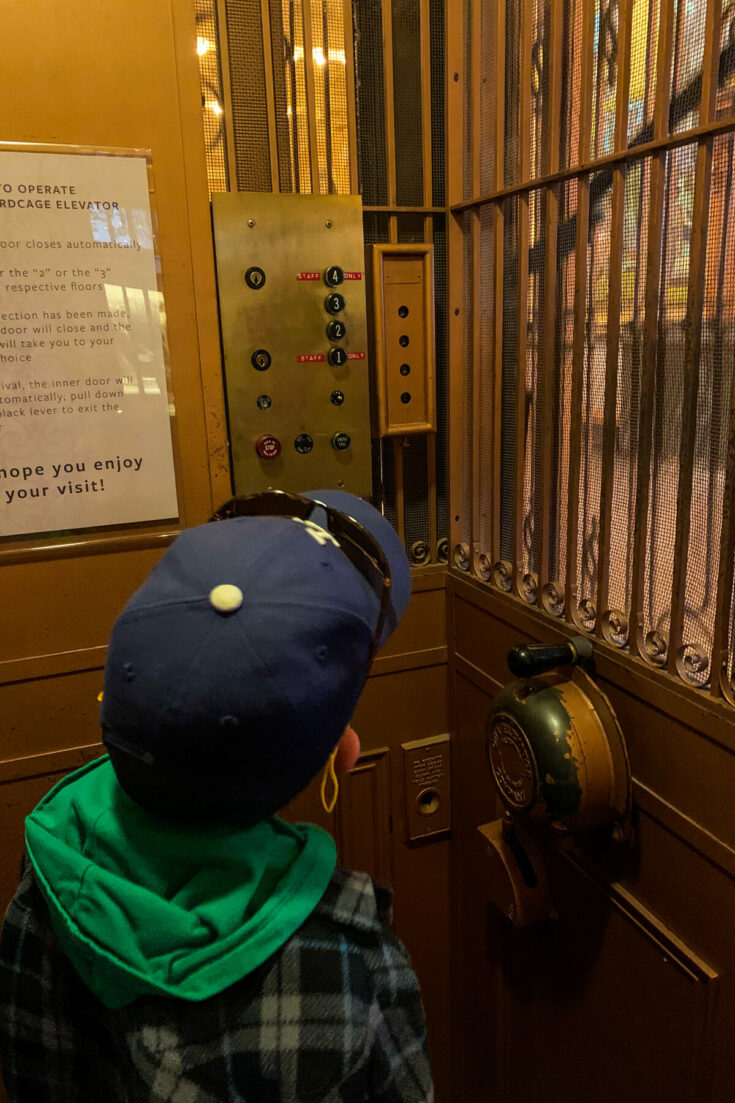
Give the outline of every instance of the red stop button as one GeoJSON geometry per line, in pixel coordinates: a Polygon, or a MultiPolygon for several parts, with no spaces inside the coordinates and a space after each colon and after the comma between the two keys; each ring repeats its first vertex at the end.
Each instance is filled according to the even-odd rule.
{"type": "Polygon", "coordinates": [[[258,456],[263,459],[275,459],[281,454],[281,444],[279,440],[273,436],[268,434],[263,434],[255,441],[255,449],[258,456]]]}

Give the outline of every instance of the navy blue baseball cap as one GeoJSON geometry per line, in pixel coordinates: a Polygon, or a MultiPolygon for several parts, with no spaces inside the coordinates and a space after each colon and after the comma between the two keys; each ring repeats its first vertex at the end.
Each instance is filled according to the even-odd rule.
{"type": "Polygon", "coordinates": [[[411,588],[410,570],[402,543],[388,521],[370,503],[345,492],[319,489],[302,495],[328,508],[315,507],[308,521],[288,516],[238,516],[186,530],[175,540],[122,611],[113,628],[107,654],[101,714],[103,737],[119,780],[131,797],[156,812],[189,818],[218,818],[244,825],[274,813],[301,791],[323,766],[350,721],[368,674],[370,657],[395,629],[407,606],[411,588]],[[381,597],[328,530],[327,509],[354,519],[378,545],[391,574],[387,605],[381,619],[381,597]]]}

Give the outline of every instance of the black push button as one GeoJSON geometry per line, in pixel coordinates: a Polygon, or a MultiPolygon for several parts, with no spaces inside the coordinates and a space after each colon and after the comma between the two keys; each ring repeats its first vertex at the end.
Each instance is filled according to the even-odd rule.
{"type": "Polygon", "coordinates": [[[264,349],[256,349],[251,356],[251,363],[256,370],[261,371],[265,371],[270,367],[272,360],[270,353],[264,349]]]}
{"type": "Polygon", "coordinates": [[[339,346],[334,346],[328,351],[327,358],[329,364],[336,367],[340,367],[347,362],[348,356],[346,350],[339,346]]]}
{"type": "Polygon", "coordinates": [[[330,395],[330,401],[333,405],[337,406],[341,406],[344,402],[345,397],[343,392],[340,390],[334,390],[330,395]]]}
{"type": "Polygon", "coordinates": [[[345,299],[340,293],[334,292],[326,297],[325,304],[325,308],[329,314],[337,314],[343,311],[346,305],[345,299]]]}
{"type": "Polygon", "coordinates": [[[326,332],[330,341],[339,341],[343,340],[347,332],[345,323],[340,320],[333,320],[327,325],[326,332]]]}
{"type": "Polygon", "coordinates": [[[307,454],[312,450],[314,442],[312,437],[306,433],[301,433],[295,438],[294,445],[297,452],[301,454],[307,454]]]}
{"type": "Polygon", "coordinates": [[[260,289],[265,285],[266,277],[264,270],[260,267],[256,266],[250,266],[245,272],[244,278],[247,285],[253,289],[260,289]]]}
{"type": "Polygon", "coordinates": [[[411,369],[409,363],[404,363],[400,365],[399,371],[402,376],[406,376],[410,374],[411,369]]]}
{"type": "Polygon", "coordinates": [[[331,443],[333,448],[339,451],[343,451],[349,448],[351,443],[351,439],[350,435],[344,432],[340,432],[333,435],[331,443]]]}
{"type": "Polygon", "coordinates": [[[324,281],[327,286],[335,287],[341,285],[344,280],[344,273],[341,267],[334,265],[327,267],[324,273],[324,281]]]}
{"type": "Polygon", "coordinates": [[[267,394],[262,394],[257,397],[256,402],[258,409],[265,411],[270,409],[272,404],[271,396],[267,394]]]}

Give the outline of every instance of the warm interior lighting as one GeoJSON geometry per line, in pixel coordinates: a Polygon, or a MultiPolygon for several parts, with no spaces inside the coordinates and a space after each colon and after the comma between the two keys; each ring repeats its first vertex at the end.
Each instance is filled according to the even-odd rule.
{"type": "Polygon", "coordinates": [[[222,114],[223,110],[221,106],[218,101],[214,100],[207,103],[207,107],[216,115],[218,116],[222,114]]]}
{"type": "Polygon", "coordinates": [[[212,47],[210,40],[202,36],[197,36],[197,42],[196,49],[199,56],[205,55],[212,47]]]}
{"type": "Polygon", "coordinates": [[[324,54],[321,46],[313,47],[312,53],[314,61],[321,67],[325,65],[327,61],[324,54]]]}

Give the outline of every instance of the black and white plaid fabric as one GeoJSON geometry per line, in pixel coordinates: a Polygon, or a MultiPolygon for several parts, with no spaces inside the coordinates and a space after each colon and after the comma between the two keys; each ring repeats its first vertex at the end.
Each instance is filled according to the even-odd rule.
{"type": "Polygon", "coordinates": [[[202,1003],[146,995],[124,1009],[109,1011],[86,988],[57,945],[44,901],[28,865],[8,913],[0,937],[0,1060],[10,1103],[319,1103],[432,1103],[433,1092],[425,1045],[425,1023],[417,982],[406,952],[389,928],[390,896],[362,873],[336,871],[320,904],[295,935],[257,971],[202,1003]]]}

